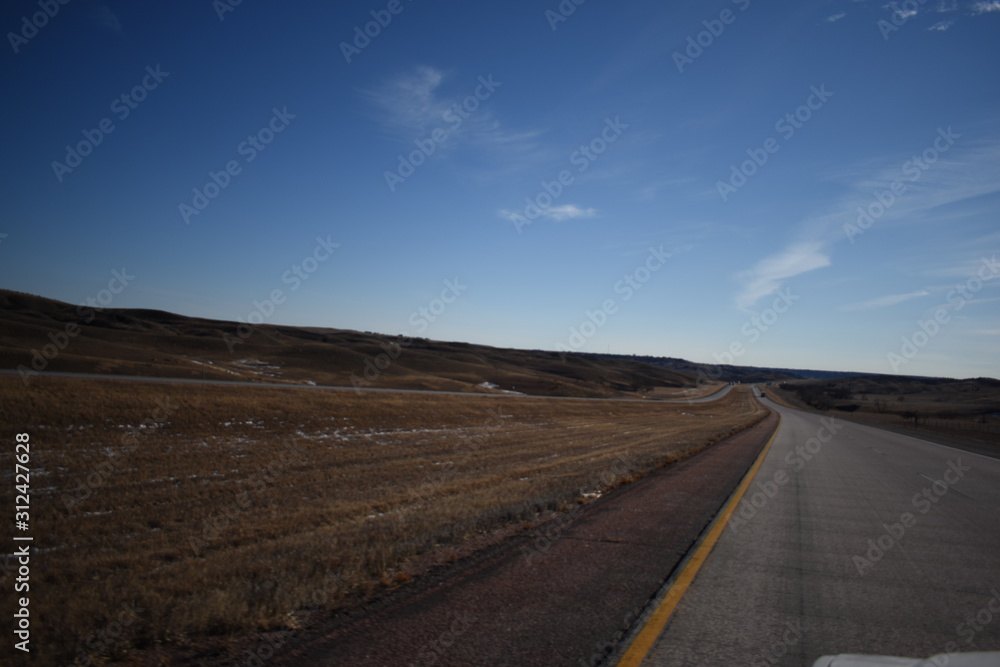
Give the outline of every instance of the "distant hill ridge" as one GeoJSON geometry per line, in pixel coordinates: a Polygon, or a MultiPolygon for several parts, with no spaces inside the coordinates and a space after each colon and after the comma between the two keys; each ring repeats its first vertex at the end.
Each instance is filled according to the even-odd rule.
{"type": "Polygon", "coordinates": [[[698,386],[707,380],[752,383],[813,379],[832,380],[870,376],[864,373],[703,364],[670,357],[584,353],[560,354],[552,351],[505,349],[468,343],[438,341],[340,329],[263,324],[256,327],[237,322],[190,317],[153,309],[96,309],[0,288],[0,367],[23,371],[59,371],[331,385],[485,392],[513,391],[535,395],[614,396],[644,394],[657,387],[678,388],[698,386]]]}

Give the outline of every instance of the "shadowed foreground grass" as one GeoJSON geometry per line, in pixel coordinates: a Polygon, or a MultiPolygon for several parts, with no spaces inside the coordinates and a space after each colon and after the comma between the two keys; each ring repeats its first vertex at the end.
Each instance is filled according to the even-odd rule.
{"type": "MultiPolygon", "coordinates": [[[[208,637],[297,626],[306,610],[335,607],[409,578],[402,569],[406,559],[579,501],[683,457],[764,417],[764,411],[741,387],[714,403],[697,404],[343,392],[277,388],[193,386],[62,379],[35,379],[28,388],[14,377],[0,379],[0,401],[6,446],[0,456],[9,506],[13,505],[14,433],[31,434],[31,531],[36,549],[31,561],[32,661],[37,664],[149,656],[158,647],[184,646],[208,637]]],[[[13,613],[12,558],[7,557],[3,574],[4,614],[13,613]]]]}

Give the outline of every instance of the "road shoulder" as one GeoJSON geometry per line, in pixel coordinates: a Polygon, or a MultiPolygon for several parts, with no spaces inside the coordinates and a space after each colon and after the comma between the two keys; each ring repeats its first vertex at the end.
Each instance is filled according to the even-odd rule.
{"type": "Polygon", "coordinates": [[[273,664],[486,664],[553,665],[599,664],[626,637],[738,485],[776,427],[777,416],[772,414],[756,425],[576,510],[428,574],[364,609],[330,619],[320,627],[291,638],[273,664]]]}

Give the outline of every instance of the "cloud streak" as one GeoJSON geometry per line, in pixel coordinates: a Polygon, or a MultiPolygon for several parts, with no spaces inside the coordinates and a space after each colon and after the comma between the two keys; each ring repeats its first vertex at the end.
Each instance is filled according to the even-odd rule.
{"type": "MultiPolygon", "coordinates": [[[[890,228],[902,225],[917,227],[933,218],[941,207],[971,200],[1000,191],[1000,137],[970,141],[963,145],[964,137],[960,136],[955,145],[933,162],[922,161],[923,167],[918,169],[914,160],[926,154],[925,148],[916,143],[911,157],[900,156],[894,165],[855,167],[833,176],[848,192],[829,205],[825,212],[807,219],[803,224],[809,231],[809,238],[823,239],[829,242],[854,240],[861,244],[864,238],[857,233],[863,221],[870,228],[890,228]],[[890,191],[896,183],[898,195],[894,195],[889,205],[879,207],[878,193],[890,191]],[[878,215],[868,223],[860,213],[874,210],[878,215]]],[[[928,139],[933,141],[933,135],[929,134],[928,139]]]]}
{"type": "Polygon", "coordinates": [[[971,7],[973,14],[978,16],[985,13],[1000,12],[1000,0],[993,0],[988,2],[976,2],[971,7]]]}
{"type": "Polygon", "coordinates": [[[907,294],[889,295],[858,303],[848,305],[843,307],[842,310],[847,311],[867,310],[887,307],[901,303],[912,299],[931,295],[928,290],[919,290],[907,294]]]}
{"type": "MultiPolygon", "coordinates": [[[[593,208],[582,208],[574,204],[564,204],[566,205],[552,206],[540,209],[540,215],[556,222],[580,218],[588,218],[597,217],[598,211],[593,208]]],[[[502,208],[498,213],[500,217],[514,222],[520,217],[521,213],[502,208]]]]}
{"type": "Polygon", "coordinates": [[[786,280],[804,273],[831,265],[830,257],[824,252],[822,243],[808,241],[793,243],[779,253],[766,257],[758,262],[755,267],[738,275],[738,280],[743,283],[743,287],[736,297],[737,304],[741,309],[748,310],[762,298],[774,293],[783,286],[786,280]]]}
{"type": "Polygon", "coordinates": [[[446,151],[463,144],[490,151],[494,155],[522,155],[537,150],[540,131],[513,131],[506,128],[487,105],[492,94],[501,94],[503,83],[494,81],[491,74],[470,82],[467,89],[455,94],[443,93],[441,89],[448,77],[444,71],[424,65],[420,65],[405,73],[397,76],[375,87],[361,92],[362,97],[377,110],[376,119],[385,131],[399,140],[408,142],[423,138],[435,131],[447,132],[447,139],[441,146],[446,151]]]}

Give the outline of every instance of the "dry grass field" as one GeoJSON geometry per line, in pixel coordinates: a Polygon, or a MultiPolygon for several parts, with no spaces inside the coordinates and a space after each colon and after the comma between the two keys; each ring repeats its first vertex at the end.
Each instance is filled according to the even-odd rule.
{"type": "MultiPolygon", "coordinates": [[[[296,627],[307,622],[310,611],[354,604],[380,589],[406,583],[408,559],[455,545],[504,526],[519,525],[551,509],[563,509],[687,455],[761,419],[765,412],[742,386],[714,403],[672,404],[654,401],[562,400],[507,396],[365,393],[277,387],[231,387],[39,378],[26,388],[17,377],[0,377],[3,432],[9,444],[0,457],[6,489],[13,489],[13,433],[31,434],[32,532],[37,550],[32,560],[33,663],[96,664],[106,660],[142,663],[206,642],[233,647],[246,632],[296,627]]],[[[4,560],[4,614],[12,606],[10,557],[4,560]]]]}

